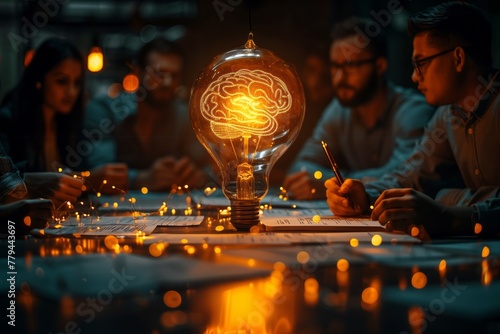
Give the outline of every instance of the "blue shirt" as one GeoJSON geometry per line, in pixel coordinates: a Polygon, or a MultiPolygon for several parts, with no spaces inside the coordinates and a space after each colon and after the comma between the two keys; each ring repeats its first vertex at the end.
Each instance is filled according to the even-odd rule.
{"type": "Polygon", "coordinates": [[[330,178],[334,175],[321,145],[321,141],[325,141],[329,146],[338,165],[344,177],[355,178],[366,181],[375,179],[396,168],[408,157],[422,135],[425,126],[432,116],[435,109],[427,104],[424,97],[411,89],[407,89],[388,83],[387,105],[373,128],[367,128],[362,122],[360,116],[354,113],[351,108],[342,106],[337,99],[333,99],[324,112],[315,129],[311,138],[307,141],[290,169],[289,174],[306,169],[311,175],[316,171],[321,171],[324,179],[330,178]]]}

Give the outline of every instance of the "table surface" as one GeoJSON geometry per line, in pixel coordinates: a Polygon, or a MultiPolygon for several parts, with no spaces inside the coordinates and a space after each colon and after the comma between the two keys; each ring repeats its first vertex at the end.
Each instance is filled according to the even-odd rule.
{"type": "MultiPolygon", "coordinates": [[[[78,235],[56,237],[39,234],[11,240],[4,237],[0,242],[7,284],[2,283],[3,309],[7,316],[3,316],[2,325],[9,332],[32,333],[443,333],[500,333],[500,241],[471,238],[456,238],[422,243],[408,236],[377,232],[327,232],[243,233],[234,231],[226,216],[211,208],[201,208],[189,213],[204,216],[202,225],[194,227],[157,227],[152,235],[93,237],[78,235]],[[15,327],[9,325],[9,314],[15,316],[15,327]],[[7,310],[13,299],[15,303],[15,312],[7,310]]],[[[100,211],[107,215],[127,214],[113,209],[100,211]]],[[[142,198],[157,198],[151,194],[142,198]]],[[[320,204],[308,203],[309,208],[320,204]]]]}

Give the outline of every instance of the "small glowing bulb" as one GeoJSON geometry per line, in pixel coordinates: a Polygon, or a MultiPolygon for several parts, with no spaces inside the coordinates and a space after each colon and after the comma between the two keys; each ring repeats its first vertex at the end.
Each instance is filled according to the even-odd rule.
{"type": "Polygon", "coordinates": [[[90,53],[88,56],[88,67],[89,71],[94,72],[98,72],[102,70],[103,66],[103,54],[100,48],[99,47],[95,47],[93,48],[92,48],[90,53]]]}

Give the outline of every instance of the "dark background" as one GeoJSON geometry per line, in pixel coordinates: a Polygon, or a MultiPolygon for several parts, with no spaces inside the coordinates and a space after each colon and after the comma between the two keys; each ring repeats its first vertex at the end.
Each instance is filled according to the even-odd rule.
{"type": "MultiPolygon", "coordinates": [[[[86,86],[89,96],[105,93],[110,84],[120,81],[129,71],[128,64],[132,55],[142,44],[160,35],[179,42],[184,48],[188,57],[188,65],[183,82],[187,90],[203,66],[215,55],[244,44],[249,31],[249,0],[40,0],[1,0],[0,8],[0,98],[13,87],[22,71],[25,52],[31,48],[36,47],[47,37],[56,35],[68,37],[75,42],[83,54],[87,55],[93,45],[98,45],[104,50],[105,62],[103,70],[97,73],[86,73],[86,86]],[[35,31],[26,29],[26,20],[35,26],[35,31]]],[[[387,10],[389,5],[399,4],[397,14],[391,15],[389,23],[385,29],[390,41],[390,59],[389,78],[399,84],[411,87],[411,44],[406,33],[406,19],[409,14],[442,1],[419,0],[375,0],[371,1],[359,0],[344,1],[334,0],[251,0],[252,28],[256,45],[273,51],[282,58],[293,63],[300,72],[304,56],[308,50],[322,43],[329,44],[329,32],[336,21],[354,14],[364,16],[377,21],[376,14],[387,10]]],[[[484,9],[494,27],[494,41],[499,40],[500,26],[497,22],[500,17],[500,1],[471,1],[484,9]]],[[[500,43],[493,43],[496,68],[500,65],[500,43]]]]}

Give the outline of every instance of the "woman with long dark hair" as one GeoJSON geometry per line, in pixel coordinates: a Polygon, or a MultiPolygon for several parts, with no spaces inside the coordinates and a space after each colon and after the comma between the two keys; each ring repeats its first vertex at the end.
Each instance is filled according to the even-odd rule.
{"type": "Polygon", "coordinates": [[[8,151],[12,159],[17,163],[24,161],[26,171],[56,171],[61,165],[61,158],[66,150],[68,145],[73,148],[76,144],[83,116],[82,108],[83,100],[83,72],[84,65],[83,58],[77,48],[67,40],[58,38],[51,38],[41,44],[30,63],[26,68],[19,83],[10,95],[6,104],[10,110],[11,122],[8,130],[8,151]]]}
{"type": "Polygon", "coordinates": [[[0,112],[0,130],[2,143],[10,157],[25,174],[25,180],[31,197],[44,195],[53,200],[56,206],[67,201],[74,201],[81,194],[82,180],[60,173],[46,173],[57,171],[63,164],[61,159],[68,147],[74,148],[77,143],[82,120],[84,60],[78,49],[69,41],[59,38],[52,38],[43,42],[36,51],[32,60],[26,68],[19,83],[4,100],[0,112]]]}

